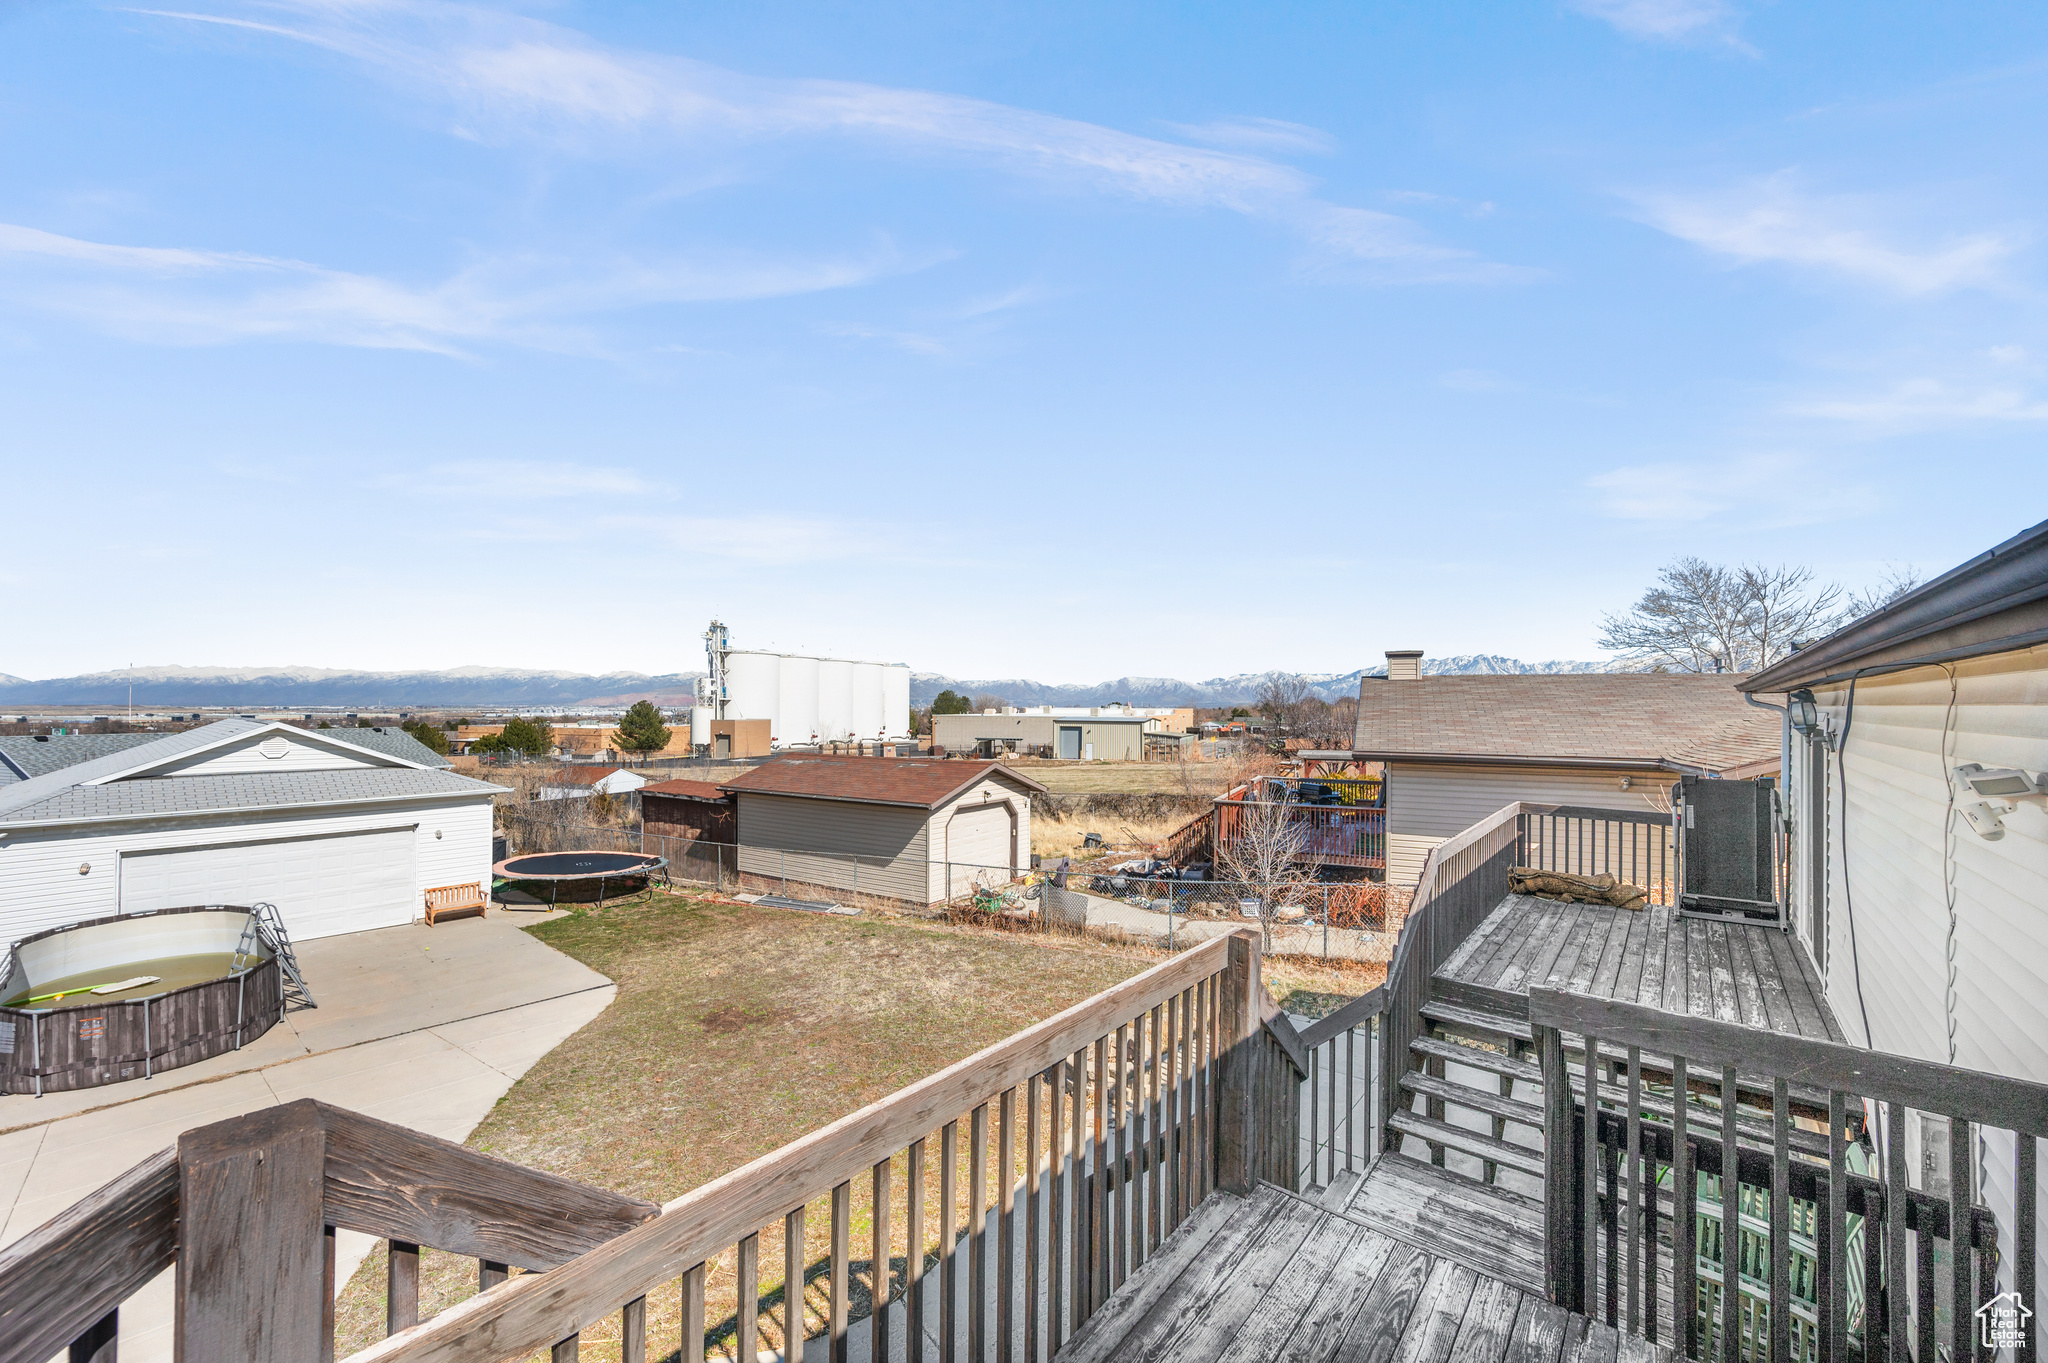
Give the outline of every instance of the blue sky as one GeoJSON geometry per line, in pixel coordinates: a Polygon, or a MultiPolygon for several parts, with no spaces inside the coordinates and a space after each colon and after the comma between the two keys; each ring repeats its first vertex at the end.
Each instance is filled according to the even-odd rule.
{"type": "Polygon", "coordinates": [[[0,433],[11,528],[0,588],[12,604],[0,671],[34,678],[137,663],[693,669],[703,620],[723,617],[739,643],[893,660],[955,675],[1068,679],[1370,666],[1385,648],[1592,658],[1600,613],[1626,606],[1671,556],[1803,562],[1853,587],[1904,564],[1932,574],[2043,518],[2048,359],[2041,234],[2048,217],[2048,11],[2037,5],[1756,4],[1677,0],[1410,6],[579,4],[207,3],[181,10],[0,1],[0,433]]]}

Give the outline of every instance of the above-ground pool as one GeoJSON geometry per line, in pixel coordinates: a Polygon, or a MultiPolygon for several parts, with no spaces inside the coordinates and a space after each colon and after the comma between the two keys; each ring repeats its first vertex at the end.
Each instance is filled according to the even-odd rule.
{"type": "Polygon", "coordinates": [[[279,962],[259,939],[244,958],[236,956],[253,918],[250,908],[234,906],[202,906],[104,918],[42,932],[16,943],[0,991],[0,1092],[41,1094],[114,1083],[193,1063],[253,1041],[274,1025],[284,1011],[279,962]],[[102,995],[90,990],[150,975],[157,979],[102,995]]]}
{"type": "Polygon", "coordinates": [[[493,867],[494,877],[501,882],[494,894],[510,889],[519,893],[517,902],[570,903],[601,901],[609,895],[631,893],[645,887],[649,876],[667,864],[666,858],[651,854],[610,851],[583,850],[551,853],[534,853],[510,857],[493,867]]]}

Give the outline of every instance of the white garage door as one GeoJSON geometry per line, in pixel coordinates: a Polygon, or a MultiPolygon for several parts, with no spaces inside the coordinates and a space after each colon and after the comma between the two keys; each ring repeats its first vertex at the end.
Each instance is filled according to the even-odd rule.
{"type": "Polygon", "coordinates": [[[1010,814],[1006,806],[996,805],[958,811],[951,818],[946,832],[947,858],[952,863],[949,880],[950,896],[968,893],[975,884],[992,885],[1008,881],[1010,861],[1010,814]]]}
{"type": "Polygon", "coordinates": [[[295,941],[408,923],[418,914],[418,893],[413,829],[405,829],[245,844],[124,853],[121,865],[121,900],[124,913],[199,904],[275,903],[295,941]]]}

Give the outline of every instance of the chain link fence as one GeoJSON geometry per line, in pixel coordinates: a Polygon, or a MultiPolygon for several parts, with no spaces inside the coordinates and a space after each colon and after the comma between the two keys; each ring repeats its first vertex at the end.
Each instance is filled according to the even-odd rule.
{"type": "MultiPolygon", "coordinates": [[[[1256,887],[1246,883],[1128,873],[1107,860],[1070,867],[1062,878],[1049,870],[1020,871],[1005,865],[892,858],[735,844],[707,839],[651,834],[626,824],[600,825],[571,822],[541,802],[500,807],[500,819],[515,851],[522,853],[594,850],[649,853],[665,857],[667,882],[738,896],[770,896],[851,911],[867,910],[943,917],[1023,932],[1083,931],[1177,950],[1261,921],[1263,902],[1256,887]]],[[[1390,960],[1406,906],[1379,881],[1290,884],[1272,925],[1273,953],[1385,965],[1390,960]]]]}

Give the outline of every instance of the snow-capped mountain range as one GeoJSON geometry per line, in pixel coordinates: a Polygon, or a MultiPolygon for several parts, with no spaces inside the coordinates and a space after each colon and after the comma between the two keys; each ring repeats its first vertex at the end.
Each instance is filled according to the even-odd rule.
{"type": "MultiPolygon", "coordinates": [[[[579,706],[624,705],[643,698],[664,706],[688,705],[699,671],[657,675],[629,672],[601,674],[473,666],[439,671],[367,671],[289,666],[266,668],[185,667],[149,666],[38,681],[0,674],[0,708],[33,705],[126,706],[131,694],[137,707],[232,706],[292,707],[579,706]]],[[[1155,677],[1125,677],[1094,684],[1048,684],[1021,678],[959,679],[932,672],[912,672],[911,701],[921,707],[947,689],[969,696],[994,695],[1017,705],[1236,705],[1254,701],[1268,683],[1299,675],[1314,694],[1328,700],[1356,694],[1361,677],[1385,674],[1384,667],[1337,674],[1244,673],[1197,682],[1155,677]]],[[[1615,663],[1572,661],[1524,662],[1495,654],[1423,659],[1425,675],[1573,673],[1627,670],[1615,663]]]]}

